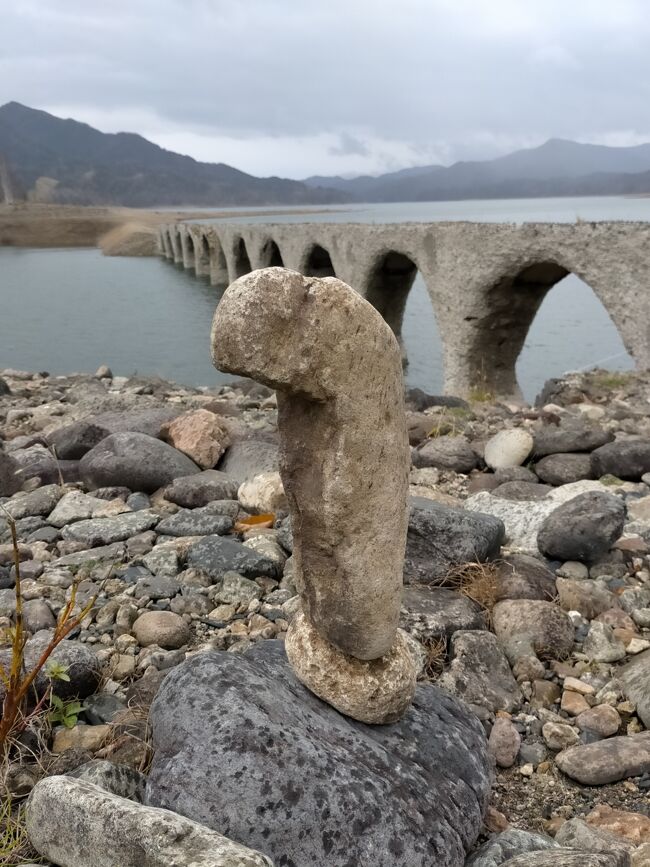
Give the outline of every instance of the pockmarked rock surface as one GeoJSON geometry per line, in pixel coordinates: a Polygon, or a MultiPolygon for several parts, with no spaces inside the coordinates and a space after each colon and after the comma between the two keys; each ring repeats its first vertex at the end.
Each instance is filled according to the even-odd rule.
{"type": "Polygon", "coordinates": [[[330,643],[359,659],[374,659],[391,651],[399,619],[403,561],[408,518],[406,503],[410,457],[404,414],[404,400],[400,348],[389,326],[371,305],[338,279],[314,279],[280,268],[267,268],[238,279],[228,288],[217,309],[212,328],[212,352],[215,365],[225,371],[245,375],[277,390],[278,424],[281,440],[281,473],[292,516],[296,580],[307,617],[330,643]]]}
{"type": "Polygon", "coordinates": [[[270,859],[199,824],[169,811],[141,805],[112,793],[90,782],[65,776],[52,776],[38,782],[31,793],[26,809],[26,825],[30,842],[41,855],[62,867],[140,867],[169,867],[189,865],[193,867],[274,867],[270,859]]]}
{"type": "Polygon", "coordinates": [[[315,694],[343,713],[359,721],[371,724],[384,724],[397,721],[408,708],[415,692],[416,674],[415,662],[408,644],[402,633],[398,632],[390,651],[377,659],[361,660],[343,653],[323,638],[301,611],[294,616],[288,630],[285,643],[287,656],[298,679],[315,694]]]}
{"type": "Polygon", "coordinates": [[[170,483],[175,479],[199,472],[199,467],[185,455],[166,443],[142,433],[122,432],[109,435],[83,456],[80,462],[81,477],[90,489],[114,485],[123,485],[132,490],[150,493],[170,483]]]}
{"type": "Polygon", "coordinates": [[[393,725],[368,726],[345,717],[305,689],[294,677],[280,642],[266,641],[239,655],[215,652],[197,655],[169,672],[151,709],[155,753],[147,787],[147,803],[172,809],[266,853],[278,864],[306,867],[316,864],[331,867],[395,867],[396,863],[417,867],[463,867],[465,854],[477,837],[491,785],[491,765],[482,728],[463,704],[432,685],[419,686],[408,713],[393,725]],[[227,779],[228,785],[215,785],[216,779],[227,779]]]}

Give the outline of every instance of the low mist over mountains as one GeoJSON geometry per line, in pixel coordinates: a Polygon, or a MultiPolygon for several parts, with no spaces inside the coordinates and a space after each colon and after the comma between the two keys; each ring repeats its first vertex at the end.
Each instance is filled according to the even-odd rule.
{"type": "Polygon", "coordinates": [[[316,176],[300,181],[277,178],[258,178],[221,163],[203,163],[164,149],[133,133],[106,134],[78,121],[61,119],[12,101],[0,108],[0,201],[18,198],[67,204],[120,205],[140,207],[167,206],[230,206],[291,205],[363,202],[431,201],[467,199],[650,193],[650,144],[617,148],[552,139],[542,145],[488,161],[459,162],[447,167],[439,165],[411,168],[375,177],[347,178],[316,176]]]}
{"type": "Polygon", "coordinates": [[[423,201],[550,196],[650,193],[650,144],[628,147],[611,147],[579,143],[558,139],[551,139],[539,147],[517,151],[506,156],[487,161],[459,162],[447,167],[436,165],[405,170],[376,177],[361,177],[350,179],[320,176],[307,178],[304,183],[318,187],[333,187],[357,200],[372,202],[423,201]]]}

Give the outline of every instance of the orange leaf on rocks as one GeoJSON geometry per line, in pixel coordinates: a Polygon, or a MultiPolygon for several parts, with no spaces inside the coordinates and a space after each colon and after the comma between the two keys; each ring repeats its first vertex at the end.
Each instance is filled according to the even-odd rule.
{"type": "Polygon", "coordinates": [[[254,515],[238,520],[235,524],[234,528],[236,532],[245,532],[253,527],[264,528],[272,528],[275,521],[275,514],[271,513],[266,513],[264,514],[254,515]]]}

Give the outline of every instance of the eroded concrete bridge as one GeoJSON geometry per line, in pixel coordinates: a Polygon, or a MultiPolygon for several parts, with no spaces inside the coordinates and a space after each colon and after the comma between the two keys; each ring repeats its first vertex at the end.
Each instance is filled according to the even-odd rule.
{"type": "Polygon", "coordinates": [[[639,368],[650,368],[650,222],[599,222],[506,224],[461,222],[382,224],[299,223],[281,224],[178,223],[162,227],[159,233],[160,254],[223,287],[253,269],[279,265],[313,276],[336,276],[348,283],[379,310],[401,341],[402,321],[407,298],[418,270],[423,277],[436,317],[442,341],[446,392],[463,395],[478,387],[503,396],[519,394],[514,367],[534,318],[547,292],[568,274],[575,274],[592,288],[617,328],[625,346],[639,368]]]}

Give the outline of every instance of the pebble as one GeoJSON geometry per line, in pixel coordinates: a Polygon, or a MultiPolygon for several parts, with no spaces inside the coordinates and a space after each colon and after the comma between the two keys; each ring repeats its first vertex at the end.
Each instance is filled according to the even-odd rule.
{"type": "Polygon", "coordinates": [[[133,624],[132,631],[141,646],[146,647],[155,643],[163,648],[172,649],[179,648],[188,643],[190,636],[189,627],[180,615],[167,611],[149,611],[140,615],[133,624]]]}
{"type": "Polygon", "coordinates": [[[521,736],[515,727],[509,719],[501,717],[497,717],[491,731],[488,743],[488,747],[498,766],[504,768],[510,768],[515,763],[521,744],[521,736]]]}

